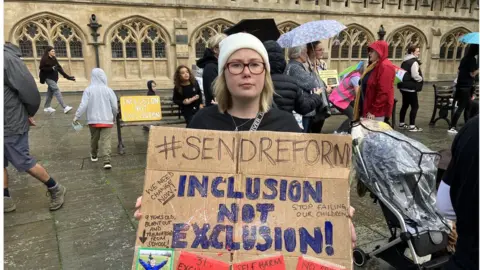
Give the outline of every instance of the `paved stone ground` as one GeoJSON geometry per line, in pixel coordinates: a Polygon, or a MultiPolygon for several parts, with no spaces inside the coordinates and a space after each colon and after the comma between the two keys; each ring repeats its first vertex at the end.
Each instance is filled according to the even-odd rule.
{"type": "MultiPolygon", "coordinates": [[[[112,134],[113,170],[105,172],[101,167],[101,162],[91,163],[89,159],[89,137],[88,128],[76,133],[71,126],[73,113],[66,115],[58,111],[53,114],[46,114],[42,111],[35,117],[39,126],[31,128],[30,135],[31,152],[53,177],[68,188],[65,205],[61,210],[54,212],[48,211],[48,199],[44,186],[26,174],[20,174],[9,167],[10,187],[11,193],[17,205],[17,211],[4,215],[5,244],[4,249],[5,269],[130,269],[133,257],[133,247],[137,222],[133,219],[134,202],[141,193],[143,183],[148,134],[139,127],[126,127],[122,131],[127,154],[120,157],[116,152],[116,131],[112,134]]],[[[354,219],[358,236],[358,244],[367,250],[384,241],[389,234],[379,207],[373,204],[369,197],[359,198],[352,189],[352,204],[357,210],[354,219]]],[[[423,142],[434,150],[439,150],[450,147],[453,137],[447,134],[447,124],[441,121],[433,128],[428,126],[433,104],[433,89],[428,87],[420,95],[420,110],[418,114],[418,125],[424,128],[424,132],[408,135],[423,142]]],[[[324,131],[331,132],[344,120],[344,116],[335,116],[327,120],[324,131]]],[[[80,102],[81,94],[69,94],[65,96],[66,102],[76,108],[80,102]]],[[[368,269],[386,269],[384,265],[374,262],[368,269]]]]}

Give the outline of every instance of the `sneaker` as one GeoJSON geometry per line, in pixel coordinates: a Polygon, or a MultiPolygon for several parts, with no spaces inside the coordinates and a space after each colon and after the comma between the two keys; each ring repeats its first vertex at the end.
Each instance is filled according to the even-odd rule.
{"type": "Polygon", "coordinates": [[[406,129],[407,127],[408,126],[403,123],[400,123],[399,126],[400,129],[406,129]]]}
{"type": "Polygon", "coordinates": [[[112,168],[112,166],[110,162],[105,162],[104,165],[104,169],[108,170],[112,168]]]}
{"type": "Polygon", "coordinates": [[[419,132],[423,131],[423,129],[416,126],[410,126],[408,130],[408,131],[413,132],[419,132]]]}
{"type": "Polygon", "coordinates": [[[70,106],[66,106],[64,109],[64,113],[66,114],[71,110],[74,108],[70,106]]]}
{"type": "Polygon", "coordinates": [[[93,162],[97,162],[98,160],[98,159],[97,155],[95,155],[91,154],[91,161],[93,162]]]}
{"type": "Polygon", "coordinates": [[[16,210],[16,206],[12,198],[10,197],[5,197],[4,195],[4,213],[7,213],[12,212],[16,210]]]}
{"type": "Polygon", "coordinates": [[[54,108],[50,107],[46,108],[44,108],[44,112],[51,113],[55,112],[56,110],[54,108]]]}
{"type": "Polygon", "coordinates": [[[455,129],[457,128],[450,128],[448,131],[448,133],[452,134],[456,134],[459,132],[455,129]]]}
{"type": "Polygon", "coordinates": [[[51,198],[49,208],[52,212],[53,211],[60,209],[64,203],[64,197],[66,192],[66,188],[63,186],[59,184],[58,183],[55,187],[51,188],[48,189],[47,197],[49,194],[51,198]]]}

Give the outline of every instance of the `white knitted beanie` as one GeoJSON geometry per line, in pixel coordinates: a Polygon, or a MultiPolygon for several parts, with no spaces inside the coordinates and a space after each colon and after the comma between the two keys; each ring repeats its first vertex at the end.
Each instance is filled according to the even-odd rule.
{"type": "Polygon", "coordinates": [[[223,73],[225,64],[231,55],[240,49],[251,49],[257,51],[263,59],[267,72],[270,72],[270,66],[269,61],[268,54],[262,42],[256,37],[250,34],[246,33],[237,33],[228,36],[219,44],[219,48],[218,67],[219,75],[223,73]]]}

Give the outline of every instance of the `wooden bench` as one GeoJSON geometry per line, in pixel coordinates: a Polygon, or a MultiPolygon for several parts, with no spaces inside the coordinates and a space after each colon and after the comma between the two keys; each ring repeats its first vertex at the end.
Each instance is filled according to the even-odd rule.
{"type": "Polygon", "coordinates": [[[161,97],[161,102],[162,120],[158,121],[132,122],[125,122],[122,120],[121,113],[120,98],[118,102],[119,112],[117,115],[116,120],[118,143],[117,150],[120,155],[125,155],[125,145],[124,147],[121,131],[121,127],[136,126],[148,127],[152,125],[154,126],[167,125],[181,124],[186,123],[181,114],[181,111],[178,105],[174,103],[171,97],[161,97]]]}
{"type": "Polygon", "coordinates": [[[432,116],[429,125],[435,125],[436,122],[441,119],[445,120],[450,127],[451,122],[448,118],[448,114],[450,111],[453,116],[454,107],[453,94],[454,90],[453,86],[438,86],[434,84],[433,86],[434,90],[434,106],[432,116]],[[439,112],[436,118],[437,113],[437,109],[439,112]]]}

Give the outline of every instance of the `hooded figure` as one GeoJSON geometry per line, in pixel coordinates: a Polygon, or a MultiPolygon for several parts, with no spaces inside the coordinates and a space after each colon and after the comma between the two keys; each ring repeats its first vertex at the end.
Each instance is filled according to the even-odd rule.
{"type": "Polygon", "coordinates": [[[218,74],[218,59],[215,55],[215,53],[211,48],[207,48],[204,53],[203,58],[199,59],[196,63],[198,67],[203,69],[203,73],[202,77],[203,81],[203,88],[206,101],[205,102],[206,106],[212,105],[212,101],[214,98],[212,88],[213,81],[217,78],[218,74]]]}
{"type": "Polygon", "coordinates": [[[284,73],[286,67],[286,63],[283,50],[277,42],[272,40],[263,42],[268,54],[271,70],[270,72],[275,89],[274,102],[279,109],[290,112],[294,111],[302,115],[304,115],[314,110],[323,104],[320,96],[316,94],[311,95],[303,92],[309,92],[311,89],[302,90],[296,78],[285,74],[284,73]]]}
{"type": "Polygon", "coordinates": [[[87,122],[89,126],[91,134],[91,161],[98,161],[97,155],[98,149],[98,144],[101,139],[102,145],[104,157],[104,169],[111,169],[110,159],[111,151],[111,129],[113,126],[118,110],[117,98],[113,90],[107,86],[107,77],[104,71],[99,68],[93,68],[91,76],[91,83],[84,91],[81,102],[75,115],[74,122],[76,122],[86,112],[87,122]]]}
{"type": "Polygon", "coordinates": [[[155,87],[153,85],[157,86],[156,85],[155,81],[151,80],[150,79],[147,83],[148,93],[147,91],[147,96],[152,96],[156,95],[156,94],[153,88],[155,87]]]}
{"type": "Polygon", "coordinates": [[[362,91],[361,116],[383,121],[387,118],[391,117],[394,103],[394,90],[395,68],[392,63],[388,60],[388,43],[382,40],[376,41],[369,46],[370,61],[371,63],[366,69],[362,77],[361,86],[362,91]]]}
{"type": "Polygon", "coordinates": [[[28,69],[21,59],[21,52],[18,47],[10,43],[6,43],[4,46],[4,136],[20,135],[29,131],[29,123],[28,118],[34,116],[38,110],[41,100],[39,91],[33,77],[28,69]]]}

